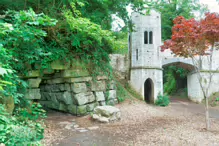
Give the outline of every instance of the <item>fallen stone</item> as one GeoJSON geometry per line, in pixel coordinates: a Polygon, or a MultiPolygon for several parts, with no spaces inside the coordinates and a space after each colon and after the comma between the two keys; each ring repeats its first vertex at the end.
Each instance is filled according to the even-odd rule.
{"type": "Polygon", "coordinates": [[[88,112],[92,112],[97,105],[98,107],[98,103],[97,102],[93,103],[87,104],[87,110],[88,112]]]}
{"type": "Polygon", "coordinates": [[[122,119],[121,118],[121,113],[119,109],[115,107],[111,106],[99,106],[95,108],[93,113],[92,118],[98,121],[103,122],[108,122],[118,120],[122,119]]]}
{"type": "Polygon", "coordinates": [[[100,101],[98,102],[100,106],[105,106],[106,104],[106,102],[104,101],[100,101]]]}

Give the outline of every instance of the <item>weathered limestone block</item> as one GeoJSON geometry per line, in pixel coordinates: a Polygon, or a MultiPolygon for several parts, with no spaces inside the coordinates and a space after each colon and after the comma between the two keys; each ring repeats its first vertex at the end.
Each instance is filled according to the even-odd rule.
{"type": "Polygon", "coordinates": [[[78,106],[79,105],[83,105],[87,103],[89,103],[95,101],[95,97],[92,92],[88,92],[84,93],[81,93],[74,95],[74,98],[78,106]]]}
{"type": "Polygon", "coordinates": [[[41,80],[41,78],[37,78],[35,79],[28,79],[28,81],[27,82],[30,88],[38,88],[40,83],[41,83],[42,78],[41,80]]]}
{"type": "Polygon", "coordinates": [[[106,104],[109,105],[114,106],[115,104],[115,100],[113,99],[111,99],[107,101],[106,104]]]}
{"type": "Polygon", "coordinates": [[[67,106],[66,104],[60,103],[59,106],[59,110],[62,111],[67,112],[68,111],[67,106]]]}
{"type": "Polygon", "coordinates": [[[51,105],[47,106],[50,108],[55,109],[59,110],[60,103],[56,103],[52,102],[51,105]],[[52,107],[50,107],[50,106],[51,106],[52,107]]]}
{"type": "Polygon", "coordinates": [[[107,80],[109,78],[106,76],[97,76],[96,79],[99,80],[107,80]]]}
{"type": "Polygon", "coordinates": [[[37,89],[27,89],[27,90],[24,96],[26,99],[41,99],[40,89],[39,88],[37,89]]]}
{"type": "Polygon", "coordinates": [[[73,104],[72,104],[68,105],[67,109],[68,107],[68,112],[72,114],[77,115],[77,106],[73,104]]]}
{"type": "Polygon", "coordinates": [[[116,82],[113,80],[112,79],[109,83],[109,89],[111,90],[115,90],[116,88],[116,82]]]}
{"type": "Polygon", "coordinates": [[[51,90],[49,91],[53,92],[56,92],[65,91],[65,85],[63,84],[55,84],[50,86],[51,90]]]}
{"type": "Polygon", "coordinates": [[[45,94],[47,93],[43,91],[42,92],[40,88],[41,99],[39,100],[44,101],[46,101],[47,100],[45,94]]]}
{"type": "Polygon", "coordinates": [[[32,77],[40,77],[40,70],[31,70],[33,71],[28,71],[27,75],[25,77],[31,78],[32,77]]]}
{"type": "Polygon", "coordinates": [[[87,106],[87,110],[88,112],[92,112],[97,105],[98,107],[98,103],[96,101],[95,103],[91,103],[86,105],[87,106]]]}
{"type": "Polygon", "coordinates": [[[62,77],[66,78],[73,77],[82,77],[89,76],[89,72],[87,70],[83,69],[84,70],[80,69],[69,69],[67,70],[63,70],[62,75],[62,77]]]}
{"type": "Polygon", "coordinates": [[[122,119],[121,118],[121,113],[119,109],[115,107],[111,106],[97,106],[94,110],[92,117],[92,118],[101,122],[108,122],[118,120],[122,119]]]}
{"type": "Polygon", "coordinates": [[[66,83],[64,85],[65,91],[71,91],[71,89],[70,84],[66,83]]]}
{"type": "Polygon", "coordinates": [[[51,64],[51,68],[57,70],[64,70],[69,68],[70,67],[70,63],[66,62],[66,63],[61,62],[63,61],[57,60],[55,62],[54,60],[51,64]]]}
{"type": "Polygon", "coordinates": [[[58,101],[56,96],[58,96],[54,93],[50,93],[51,97],[51,100],[50,101],[55,103],[59,103],[59,101],[58,101]]]}
{"type": "Polygon", "coordinates": [[[66,77],[65,82],[69,83],[82,82],[87,82],[92,80],[92,77],[81,77],[79,78],[67,78],[66,77]]]}
{"type": "Polygon", "coordinates": [[[94,91],[102,91],[106,90],[106,85],[105,81],[101,80],[103,81],[99,81],[93,82],[92,80],[91,85],[91,90],[94,91]]]}
{"type": "Polygon", "coordinates": [[[115,99],[116,97],[116,90],[110,90],[106,92],[109,92],[105,94],[109,94],[108,95],[107,99],[109,100],[110,99],[115,99]]]}
{"type": "Polygon", "coordinates": [[[77,115],[85,115],[87,112],[87,108],[86,107],[88,106],[84,105],[80,105],[82,106],[77,106],[77,115]]]}
{"type": "Polygon", "coordinates": [[[57,100],[63,102],[68,105],[73,103],[72,96],[72,94],[70,92],[66,91],[65,92],[59,93],[55,93],[56,95],[56,99],[59,99],[57,100]]]}
{"type": "Polygon", "coordinates": [[[47,80],[47,82],[45,83],[50,84],[58,84],[65,83],[65,80],[62,78],[54,78],[56,79],[47,80]]]}
{"type": "Polygon", "coordinates": [[[88,91],[87,90],[87,88],[85,83],[73,83],[75,84],[71,84],[71,90],[75,93],[79,93],[88,91]]]}
{"type": "Polygon", "coordinates": [[[55,71],[52,69],[44,69],[43,72],[43,74],[47,74],[45,75],[49,74],[53,74],[55,71]]]}
{"type": "Polygon", "coordinates": [[[99,92],[95,92],[96,101],[104,101],[105,99],[104,93],[101,91],[99,92]]]}

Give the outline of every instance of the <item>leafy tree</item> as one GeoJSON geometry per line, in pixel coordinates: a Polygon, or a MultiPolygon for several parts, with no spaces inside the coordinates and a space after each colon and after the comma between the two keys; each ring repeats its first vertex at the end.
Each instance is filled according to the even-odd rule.
{"type": "Polygon", "coordinates": [[[217,47],[217,42],[219,42],[219,14],[217,13],[206,13],[206,14],[205,18],[198,21],[194,20],[196,19],[192,19],[186,20],[184,17],[180,16],[175,19],[174,20],[174,25],[172,29],[172,36],[171,40],[169,40],[165,41],[163,47],[162,45],[162,50],[169,49],[175,54],[179,56],[181,56],[188,57],[192,59],[193,63],[196,67],[195,70],[197,74],[200,85],[201,88],[204,96],[205,101],[206,117],[206,129],[209,130],[210,125],[209,120],[208,103],[208,99],[210,95],[209,90],[212,81],[212,77],[214,73],[212,66],[214,52],[217,47]],[[208,72],[208,77],[209,81],[205,82],[204,80],[203,82],[203,75],[200,71],[202,70],[201,60],[203,60],[204,58],[206,62],[207,60],[208,72]]]}
{"type": "Polygon", "coordinates": [[[194,12],[198,13],[202,13],[201,14],[207,10],[206,6],[202,5],[198,0],[155,0],[151,1],[147,1],[145,4],[147,5],[146,9],[151,10],[149,9],[154,9],[161,13],[162,31],[162,39],[165,40],[170,39],[172,34],[171,31],[173,24],[174,26],[173,20],[178,16],[182,16],[188,19],[195,17],[194,12]]]}

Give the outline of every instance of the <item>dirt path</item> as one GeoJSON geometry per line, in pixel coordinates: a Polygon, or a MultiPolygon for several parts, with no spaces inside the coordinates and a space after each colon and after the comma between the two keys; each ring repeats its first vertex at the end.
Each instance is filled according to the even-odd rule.
{"type": "Polygon", "coordinates": [[[145,104],[143,101],[133,100],[135,101],[127,101],[116,106],[122,111],[122,117],[121,121],[108,124],[103,124],[92,121],[89,116],[81,117],[77,117],[66,114],[54,112],[49,114],[47,121],[48,127],[46,131],[46,137],[44,141],[45,145],[74,146],[135,146],[158,145],[219,145],[219,122],[217,118],[219,117],[219,110],[215,109],[211,109],[211,123],[212,125],[210,133],[204,130],[205,124],[204,116],[202,110],[204,109],[202,105],[200,105],[184,101],[172,101],[170,106],[164,108],[145,104]]]}

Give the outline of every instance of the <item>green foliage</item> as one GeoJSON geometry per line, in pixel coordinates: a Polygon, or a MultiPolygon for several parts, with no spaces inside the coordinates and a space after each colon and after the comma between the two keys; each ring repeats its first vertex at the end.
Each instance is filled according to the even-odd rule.
{"type": "Polygon", "coordinates": [[[127,32],[122,32],[123,31],[119,32],[114,32],[114,34],[116,37],[116,46],[114,46],[113,51],[114,54],[128,54],[128,36],[127,32]]]}
{"type": "Polygon", "coordinates": [[[158,95],[158,97],[156,101],[155,100],[155,105],[159,106],[163,106],[164,107],[169,105],[170,101],[168,96],[167,95],[163,95],[162,97],[162,95],[158,95]]]}
{"type": "Polygon", "coordinates": [[[164,82],[165,80],[164,87],[164,93],[168,94],[169,95],[170,95],[176,92],[177,88],[177,83],[176,85],[177,81],[177,76],[179,76],[181,78],[185,78],[187,76],[188,72],[188,71],[183,68],[174,66],[169,66],[168,68],[164,70],[164,82]]]}
{"type": "Polygon", "coordinates": [[[209,104],[212,106],[218,106],[219,104],[219,92],[216,92],[212,94],[209,98],[209,104]]]}
{"type": "MultiPolygon", "coordinates": [[[[43,126],[41,122],[36,122],[32,120],[28,119],[22,115],[23,114],[13,116],[8,114],[4,109],[4,107],[1,103],[0,106],[0,114],[1,112],[0,121],[0,143],[3,143],[10,146],[11,145],[16,145],[20,146],[27,145],[40,145],[40,141],[43,137],[44,130],[43,126]]],[[[38,110],[40,110],[39,107],[38,110]]]]}
{"type": "Polygon", "coordinates": [[[134,97],[140,100],[144,99],[141,94],[140,94],[128,83],[125,84],[125,89],[134,97]]]}
{"type": "Polygon", "coordinates": [[[182,16],[188,19],[193,18],[195,17],[194,12],[196,12],[200,14],[202,14],[207,11],[207,10],[206,6],[200,3],[199,1],[195,0],[174,0],[168,1],[160,0],[156,0],[154,1],[146,1],[146,5],[148,6],[148,9],[152,9],[156,10],[161,13],[162,29],[162,39],[165,40],[170,39],[172,34],[173,19],[177,17],[178,16],[182,16]]]}
{"type": "Polygon", "coordinates": [[[117,90],[116,89],[117,93],[117,98],[119,102],[123,102],[124,101],[128,98],[129,98],[128,92],[127,91],[119,81],[116,82],[117,90]]]}

